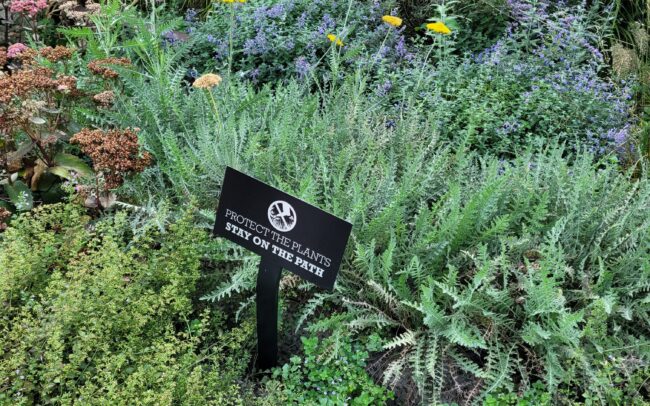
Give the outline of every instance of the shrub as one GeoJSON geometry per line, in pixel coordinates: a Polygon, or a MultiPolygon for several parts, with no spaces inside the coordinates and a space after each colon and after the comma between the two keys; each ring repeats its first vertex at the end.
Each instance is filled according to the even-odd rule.
{"type": "MultiPolygon", "coordinates": [[[[396,63],[403,57],[413,57],[407,49],[401,29],[397,30],[382,22],[382,14],[388,14],[394,5],[392,1],[373,1],[353,2],[346,0],[327,1],[275,0],[240,4],[217,4],[207,17],[205,22],[197,21],[194,13],[189,15],[187,32],[192,45],[188,66],[199,72],[215,70],[219,72],[226,72],[230,69],[239,76],[250,80],[255,83],[265,83],[279,80],[285,82],[293,77],[302,79],[332,74],[327,67],[328,50],[344,55],[348,65],[374,64],[379,61],[396,63]],[[340,50],[328,40],[328,34],[336,35],[344,45],[340,50]]],[[[174,32],[165,34],[174,43],[174,32]]]]}
{"type": "Polygon", "coordinates": [[[0,404],[78,403],[89,404],[252,404],[255,400],[244,393],[236,381],[246,366],[243,345],[252,335],[252,324],[248,323],[219,334],[221,315],[193,311],[192,297],[199,274],[199,268],[207,234],[195,231],[187,219],[176,223],[164,234],[151,227],[134,237],[123,213],[93,224],[77,207],[57,204],[37,208],[32,213],[18,216],[0,239],[0,404]]]}
{"type": "Polygon", "coordinates": [[[435,132],[454,143],[467,143],[482,153],[497,155],[509,159],[516,156],[531,146],[542,147],[557,140],[574,148],[580,144],[589,146],[595,154],[603,155],[617,149],[631,151],[634,141],[630,134],[633,89],[631,84],[605,77],[605,59],[596,46],[602,43],[609,14],[607,9],[598,14],[601,9],[562,5],[553,8],[545,2],[512,2],[513,21],[506,32],[491,46],[481,51],[457,57],[449,53],[447,48],[456,46],[457,39],[455,35],[437,51],[431,52],[436,68],[424,65],[407,68],[391,79],[394,90],[387,95],[386,105],[397,103],[402,108],[413,109],[415,104],[427,111],[435,132]]]}
{"type": "Polygon", "coordinates": [[[417,177],[405,172],[396,182],[412,186],[386,198],[390,203],[368,216],[368,223],[356,221],[355,250],[339,278],[337,295],[316,295],[308,309],[333,299],[348,310],[310,327],[315,330],[330,329],[346,335],[350,330],[385,331],[395,338],[384,347],[394,359],[385,372],[384,383],[392,386],[411,373],[425,401],[470,399],[497,390],[526,390],[531,382],[542,381],[557,403],[595,399],[607,403],[614,384],[624,404],[640,393],[648,397],[648,387],[631,379],[648,367],[647,330],[641,323],[647,316],[648,307],[642,303],[650,276],[648,257],[650,229],[644,208],[650,204],[650,184],[646,181],[635,182],[610,167],[596,171],[589,155],[582,156],[571,167],[561,158],[562,150],[547,155],[527,155],[504,167],[496,160],[473,164],[444,176],[445,161],[428,160],[433,169],[421,168],[417,177]],[[602,376],[602,363],[607,361],[611,371],[602,376]],[[621,379],[607,378],[609,373],[621,379]]]}
{"type": "MultiPolygon", "coordinates": [[[[383,388],[377,386],[367,374],[365,370],[368,353],[361,344],[352,345],[349,341],[339,344],[341,351],[334,359],[329,359],[329,363],[324,364],[323,360],[329,358],[327,352],[330,347],[325,340],[320,340],[316,337],[301,337],[305,356],[292,356],[290,362],[274,370],[273,378],[281,380],[282,394],[286,397],[284,401],[293,404],[343,405],[382,405],[393,396],[383,388]]],[[[373,345],[369,344],[369,349],[373,349],[373,345]]]]}
{"type": "Polygon", "coordinates": [[[64,181],[75,183],[84,178],[92,178],[93,172],[84,160],[70,152],[76,152],[67,142],[73,130],[78,123],[78,116],[97,114],[95,110],[110,107],[112,93],[105,88],[110,85],[105,79],[89,78],[86,68],[80,69],[78,65],[79,56],[74,49],[59,46],[34,49],[15,44],[7,50],[0,49],[0,62],[3,66],[7,60],[12,68],[6,73],[0,70],[0,88],[5,89],[0,97],[0,183],[4,187],[0,206],[13,211],[28,211],[39,201],[47,203],[60,201],[64,193],[61,186],[64,181]]]}
{"type": "Polygon", "coordinates": [[[102,175],[104,189],[108,190],[117,188],[122,184],[126,175],[140,172],[152,162],[150,156],[146,151],[141,154],[138,143],[137,132],[131,129],[106,131],[84,128],[70,139],[71,144],[79,144],[83,152],[92,159],[94,171],[102,175]]]}

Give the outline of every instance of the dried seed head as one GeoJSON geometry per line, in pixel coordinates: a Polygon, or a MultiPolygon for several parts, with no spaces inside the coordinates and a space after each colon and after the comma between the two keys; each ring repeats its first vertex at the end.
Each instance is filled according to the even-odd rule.
{"type": "Polygon", "coordinates": [[[193,87],[203,89],[209,89],[219,85],[222,80],[221,76],[216,74],[208,73],[210,74],[205,74],[200,77],[193,82],[193,87]]]}
{"type": "Polygon", "coordinates": [[[612,61],[612,67],[615,73],[621,76],[626,76],[636,71],[639,64],[639,59],[634,50],[627,48],[621,44],[616,44],[611,47],[612,61]]]}
{"type": "Polygon", "coordinates": [[[72,55],[74,51],[70,49],[63,46],[57,46],[54,48],[48,46],[41,49],[40,51],[40,55],[45,58],[51,62],[56,62],[61,60],[65,60],[69,59],[72,55]]]}
{"type": "Polygon", "coordinates": [[[94,170],[104,176],[106,190],[115,189],[121,185],[128,174],[141,172],[151,164],[152,159],[149,153],[145,152],[140,154],[137,135],[138,129],[117,129],[106,131],[85,128],[71,138],[70,142],[81,146],[82,151],[92,159],[94,170]]]}
{"type": "Polygon", "coordinates": [[[9,226],[5,223],[8,221],[12,214],[10,211],[4,208],[0,207],[0,231],[3,231],[9,226]]]}
{"type": "Polygon", "coordinates": [[[105,107],[105,108],[109,107],[113,104],[115,97],[114,92],[112,91],[104,91],[102,92],[97,94],[93,96],[93,101],[96,103],[101,107],[105,107]]]}
{"type": "Polygon", "coordinates": [[[132,62],[127,58],[116,58],[112,57],[91,61],[87,66],[88,68],[93,74],[100,75],[107,79],[116,78],[119,76],[117,72],[107,67],[107,65],[130,66],[132,62]]]}

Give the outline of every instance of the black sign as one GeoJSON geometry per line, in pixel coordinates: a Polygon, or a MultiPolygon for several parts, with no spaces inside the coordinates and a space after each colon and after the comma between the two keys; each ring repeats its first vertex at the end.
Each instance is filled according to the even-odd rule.
{"type": "Polygon", "coordinates": [[[265,260],[288,270],[323,288],[332,290],[351,230],[351,224],[320,209],[229,167],[227,167],[214,226],[214,234],[224,237],[262,256],[265,260]]]}

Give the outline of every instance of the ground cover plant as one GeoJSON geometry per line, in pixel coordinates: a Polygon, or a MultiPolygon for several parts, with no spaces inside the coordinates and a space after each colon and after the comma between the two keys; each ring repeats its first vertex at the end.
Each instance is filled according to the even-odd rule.
{"type": "Polygon", "coordinates": [[[0,49],[1,81],[11,91],[0,94],[0,183],[0,404],[292,404],[325,405],[425,404],[542,405],[648,404],[650,400],[650,189],[647,126],[647,46],[650,3],[622,1],[485,0],[471,3],[456,1],[337,1],[269,0],[127,4],[117,0],[46,8],[14,0],[15,26],[32,28],[0,49]],[[209,237],[226,165],[234,167],[353,223],[353,231],[334,290],[326,292],[286,272],[280,284],[280,366],[270,371],[255,371],[255,282],[259,258],[232,243],[209,237]]]}

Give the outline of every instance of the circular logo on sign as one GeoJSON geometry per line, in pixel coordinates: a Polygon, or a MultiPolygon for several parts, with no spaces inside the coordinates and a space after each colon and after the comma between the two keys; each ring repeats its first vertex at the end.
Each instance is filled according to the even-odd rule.
{"type": "Polygon", "coordinates": [[[295,210],[290,204],[281,200],[272,202],[268,209],[268,218],[272,226],[279,231],[287,232],[293,229],[296,224],[297,219],[295,210]]]}

